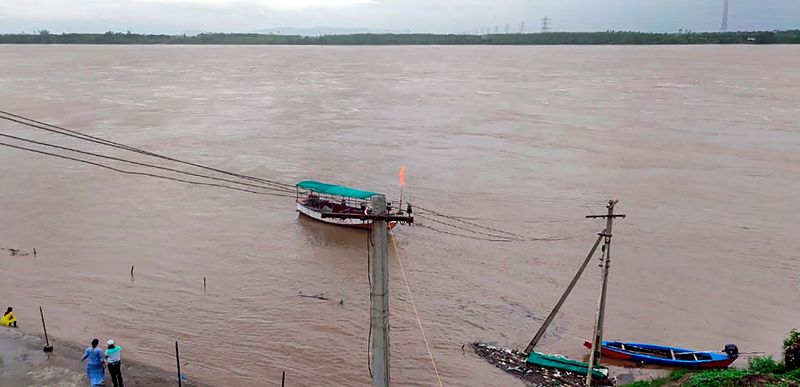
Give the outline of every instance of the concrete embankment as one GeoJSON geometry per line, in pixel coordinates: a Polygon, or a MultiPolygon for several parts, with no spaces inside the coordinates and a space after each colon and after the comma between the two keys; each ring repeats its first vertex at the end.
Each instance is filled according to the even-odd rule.
{"type": "MultiPolygon", "coordinates": [[[[80,360],[85,346],[51,337],[50,342],[54,347],[54,351],[48,355],[42,351],[45,341],[43,337],[24,333],[18,329],[12,328],[0,327],[0,386],[56,386],[61,387],[86,386],[85,363],[80,360]]],[[[177,372],[152,367],[133,361],[125,360],[123,355],[122,372],[126,386],[169,386],[177,384],[177,372]]],[[[183,380],[183,386],[205,387],[207,385],[191,380],[183,380]]],[[[106,385],[111,385],[110,377],[106,372],[106,385]]]]}

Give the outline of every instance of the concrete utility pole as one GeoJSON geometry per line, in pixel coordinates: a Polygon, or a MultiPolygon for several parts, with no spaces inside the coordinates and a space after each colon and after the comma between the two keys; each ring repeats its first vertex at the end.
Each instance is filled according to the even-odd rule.
{"type": "MultiPolygon", "coordinates": [[[[370,261],[371,269],[372,287],[370,296],[371,300],[371,312],[373,339],[372,344],[373,387],[388,387],[390,383],[390,374],[389,311],[388,264],[387,221],[377,216],[372,222],[371,249],[370,261]]],[[[372,196],[372,209],[374,214],[384,214],[386,210],[386,198],[382,195],[372,196]]]]}
{"type": "Polygon", "coordinates": [[[594,254],[605,234],[605,230],[599,234],[598,238],[584,261],[563,294],[534,337],[526,348],[524,352],[526,356],[530,354],[543,336],[548,327],[552,322],[558,312],[575,286],[594,254]]]}
{"type": "Polygon", "coordinates": [[[606,301],[608,276],[611,256],[611,248],[612,226],[614,218],[625,218],[625,214],[614,214],[614,208],[619,200],[609,200],[607,207],[608,211],[607,215],[590,215],[585,217],[590,218],[606,218],[607,223],[604,235],[600,235],[605,238],[603,250],[602,269],[602,284],[601,293],[599,301],[597,315],[592,342],[591,352],[586,380],[587,386],[591,386],[592,380],[592,371],[599,363],[601,356],[601,346],[603,334],[603,325],[606,301]]]}
{"type": "Polygon", "coordinates": [[[333,218],[350,219],[371,220],[370,257],[370,275],[372,286],[370,293],[371,307],[371,321],[372,337],[371,348],[372,354],[371,359],[372,363],[373,387],[388,387],[390,383],[390,358],[389,325],[388,246],[387,240],[388,236],[387,222],[396,222],[413,223],[413,216],[406,214],[391,215],[387,210],[386,196],[382,195],[373,195],[371,199],[372,211],[367,214],[337,213],[321,213],[322,218],[333,218]]]}

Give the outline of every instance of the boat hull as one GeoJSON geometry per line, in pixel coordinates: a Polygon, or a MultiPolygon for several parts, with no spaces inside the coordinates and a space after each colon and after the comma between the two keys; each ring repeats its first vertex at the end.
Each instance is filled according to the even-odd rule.
{"type": "MultiPolygon", "coordinates": [[[[671,367],[703,369],[713,369],[726,368],[738,358],[737,356],[730,356],[720,353],[704,351],[697,351],[681,348],[655,345],[651,344],[623,342],[615,342],[603,341],[601,348],[601,355],[618,360],[630,361],[643,364],[648,364],[671,367]],[[655,356],[623,349],[623,347],[628,348],[635,348],[646,351],[660,352],[663,351],[668,353],[671,351],[676,354],[693,354],[707,359],[688,360],[655,356]]],[[[591,343],[585,341],[584,346],[591,349],[591,343]]]]}
{"type": "MultiPolygon", "coordinates": [[[[357,229],[372,230],[372,220],[351,219],[329,218],[323,218],[322,213],[306,206],[300,203],[297,203],[297,211],[301,214],[318,221],[329,224],[357,229]]],[[[387,225],[387,229],[391,230],[396,226],[397,222],[389,222],[387,225]]]]}
{"type": "MultiPolygon", "coordinates": [[[[558,355],[545,354],[537,352],[530,352],[526,361],[529,364],[541,367],[556,369],[564,371],[568,371],[580,375],[585,375],[588,373],[589,365],[580,361],[572,360],[562,356],[558,355]]],[[[592,372],[593,378],[600,380],[608,379],[608,370],[604,367],[595,367],[592,372]]]]}

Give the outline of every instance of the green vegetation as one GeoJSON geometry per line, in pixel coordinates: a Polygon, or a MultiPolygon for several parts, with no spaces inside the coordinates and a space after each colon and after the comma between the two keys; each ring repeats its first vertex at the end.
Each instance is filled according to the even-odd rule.
{"type": "MultiPolygon", "coordinates": [[[[631,387],[724,387],[749,386],[796,387],[800,387],[800,368],[794,368],[787,362],[777,361],[770,356],[757,356],[749,359],[747,369],[740,369],[732,368],[720,370],[707,370],[697,371],[677,370],[665,377],[647,381],[639,381],[628,386],[631,387]]],[[[787,359],[791,358],[793,352],[800,348],[800,331],[792,330],[782,344],[787,359]]]]}
{"type": "Polygon", "coordinates": [[[715,33],[650,33],[623,31],[591,32],[563,32],[516,34],[469,35],[461,34],[361,34],[310,36],[261,34],[249,33],[205,33],[194,36],[180,35],[163,35],[109,32],[101,34],[77,34],[73,33],[53,34],[44,30],[33,34],[12,34],[0,35],[0,44],[179,44],[200,45],[209,44],[232,45],[652,45],[675,44],[800,44],[800,30],[715,33]]]}

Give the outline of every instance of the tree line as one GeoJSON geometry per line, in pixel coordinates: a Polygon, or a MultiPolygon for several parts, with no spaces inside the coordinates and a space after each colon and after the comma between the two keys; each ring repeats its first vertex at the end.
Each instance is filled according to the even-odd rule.
{"type": "Polygon", "coordinates": [[[204,33],[196,35],[176,35],[109,32],[100,34],[88,33],[72,33],[54,34],[45,30],[32,34],[0,34],[0,44],[172,44],[195,45],[637,45],[732,44],[800,44],[800,30],[736,32],[716,33],[712,32],[664,33],[649,33],[630,31],[583,32],[558,32],[478,35],[460,34],[359,34],[311,36],[244,33],[204,33]]]}

